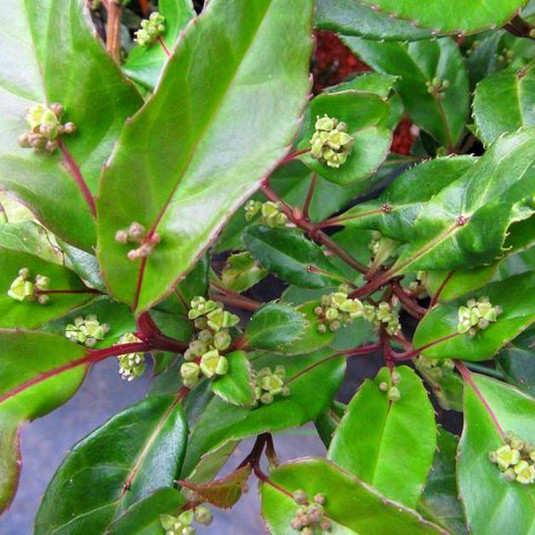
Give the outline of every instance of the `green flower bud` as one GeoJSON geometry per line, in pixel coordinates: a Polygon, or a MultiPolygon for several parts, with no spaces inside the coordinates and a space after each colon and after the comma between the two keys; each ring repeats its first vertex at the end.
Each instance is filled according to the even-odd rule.
{"type": "Polygon", "coordinates": [[[224,351],[224,350],[228,349],[232,342],[232,338],[228,330],[224,329],[216,333],[213,338],[213,343],[216,349],[220,351],[224,351]]]}
{"type": "Polygon", "coordinates": [[[496,455],[496,463],[502,471],[506,469],[519,463],[521,460],[520,452],[516,449],[512,449],[510,445],[508,444],[498,449],[495,453],[496,455]]]}
{"type": "Polygon", "coordinates": [[[188,388],[192,388],[198,384],[200,380],[200,368],[198,364],[194,362],[186,362],[181,365],[180,372],[184,385],[188,387],[188,388]]]}
{"type": "Polygon", "coordinates": [[[399,372],[395,371],[393,371],[391,375],[391,379],[393,384],[395,385],[400,383],[402,379],[401,375],[399,372]]]}
{"type": "Polygon", "coordinates": [[[380,391],[385,392],[386,392],[389,390],[389,386],[387,382],[383,381],[381,383],[380,381],[379,387],[380,391]]]}
{"type": "Polygon", "coordinates": [[[390,402],[394,402],[398,401],[401,397],[401,393],[397,387],[393,386],[388,391],[388,399],[390,402]]]}
{"type": "Polygon", "coordinates": [[[312,158],[320,160],[329,167],[338,168],[346,162],[347,158],[351,151],[354,137],[347,133],[347,125],[344,123],[339,123],[337,119],[326,116],[322,118],[318,117],[315,124],[315,131],[310,141],[311,150],[310,154],[312,158]]]}
{"type": "Polygon", "coordinates": [[[79,317],[75,318],[73,324],[66,325],[65,336],[69,339],[90,348],[95,346],[97,342],[103,340],[105,336],[109,331],[109,324],[100,324],[95,315],[89,315],[85,318],[79,317]]]}
{"type": "Polygon", "coordinates": [[[522,459],[514,468],[516,476],[516,481],[524,485],[533,484],[535,481],[535,467],[522,459]]]}
{"type": "Polygon", "coordinates": [[[158,38],[161,35],[165,32],[165,25],[164,27],[165,18],[157,12],[155,12],[150,15],[149,19],[141,20],[141,27],[135,34],[135,41],[141,46],[148,47],[152,45],[158,38]]]}
{"type": "Polygon", "coordinates": [[[195,521],[202,525],[209,526],[213,520],[213,516],[211,512],[207,507],[203,506],[198,506],[194,511],[194,517],[195,521]]]}
{"type": "MultiPolygon", "coordinates": [[[[122,379],[129,382],[143,375],[145,368],[145,360],[143,352],[137,352],[135,353],[130,353],[118,356],[119,372],[122,379]]],[[[135,343],[142,341],[132,333],[127,333],[121,336],[121,337],[116,345],[135,343]]]]}
{"type": "Polygon", "coordinates": [[[222,329],[227,328],[233,327],[239,323],[239,317],[229,312],[219,308],[214,310],[207,315],[208,325],[213,331],[217,332],[222,329]]]}

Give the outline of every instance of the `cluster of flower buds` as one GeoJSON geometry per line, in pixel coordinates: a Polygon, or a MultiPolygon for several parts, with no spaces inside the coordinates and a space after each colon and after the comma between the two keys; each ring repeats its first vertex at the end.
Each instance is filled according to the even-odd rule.
{"type": "Polygon", "coordinates": [[[380,245],[381,236],[382,236],[380,232],[376,231],[372,232],[371,240],[368,245],[368,248],[372,254],[373,257],[375,257],[379,251],[380,245]]]}
{"type": "Polygon", "coordinates": [[[534,484],[535,480],[535,448],[531,445],[520,438],[513,433],[508,433],[505,438],[506,444],[498,449],[489,454],[489,460],[497,465],[500,470],[508,481],[516,481],[524,485],[534,484]]]}
{"type": "Polygon", "coordinates": [[[328,167],[338,168],[345,163],[351,151],[354,138],[347,131],[347,124],[339,121],[335,118],[331,118],[326,115],[323,117],[317,117],[315,125],[315,131],[310,141],[311,147],[311,157],[319,160],[325,163],[328,167]]]}
{"type": "Polygon", "coordinates": [[[191,341],[183,356],[187,362],[182,364],[180,372],[185,386],[192,388],[199,382],[202,376],[209,378],[226,374],[228,370],[228,360],[221,354],[231,346],[232,338],[229,329],[239,324],[239,317],[224,310],[223,304],[198,296],[191,301],[188,317],[193,320],[198,333],[195,339],[191,341]]]}
{"type": "MultiPolygon", "coordinates": [[[[129,353],[118,356],[119,370],[120,375],[123,380],[130,382],[142,376],[145,370],[145,360],[143,352],[136,352],[134,353],[129,353]]],[[[127,333],[122,335],[116,345],[135,343],[142,342],[134,333],[127,333]]]]}
{"type": "Polygon", "coordinates": [[[444,92],[449,88],[450,84],[449,80],[444,80],[436,77],[429,81],[426,82],[427,90],[431,95],[438,95],[443,96],[444,92]]]}
{"type": "Polygon", "coordinates": [[[454,368],[454,364],[453,360],[449,359],[431,359],[420,355],[417,359],[416,365],[418,369],[421,369],[423,373],[427,374],[430,377],[435,380],[440,380],[443,376],[445,372],[451,372],[454,368]]]}
{"type": "Polygon", "coordinates": [[[332,526],[325,514],[324,508],[325,502],[325,496],[321,494],[317,494],[310,503],[305,492],[301,490],[298,490],[293,494],[295,502],[301,506],[297,509],[295,517],[291,521],[291,526],[294,530],[298,531],[303,535],[314,535],[319,529],[322,533],[330,531],[332,526]]]}
{"type": "Polygon", "coordinates": [[[424,288],[423,282],[425,277],[425,271],[418,271],[416,274],[415,280],[409,284],[409,289],[416,292],[423,288],[424,288]]]}
{"type": "Polygon", "coordinates": [[[213,519],[211,511],[206,506],[199,506],[194,509],[189,509],[176,516],[165,514],[160,515],[160,522],[167,535],[195,535],[196,530],[192,525],[194,521],[201,525],[208,526],[212,523],[213,519]]]}
{"type": "Polygon", "coordinates": [[[157,245],[160,243],[161,239],[158,233],[156,232],[149,233],[143,225],[137,222],[132,222],[128,229],[122,229],[117,231],[115,235],[115,241],[122,244],[127,244],[132,243],[139,244],[139,247],[130,250],[127,255],[129,260],[134,261],[140,258],[145,258],[149,256],[157,245]]]}
{"type": "Polygon", "coordinates": [[[106,334],[109,332],[110,328],[108,324],[100,324],[95,315],[89,315],[84,318],[80,317],[75,318],[73,324],[67,324],[65,332],[65,336],[72,341],[82,344],[90,348],[94,347],[98,341],[103,340],[106,334]]]}
{"type": "Polygon", "coordinates": [[[314,310],[315,315],[319,317],[318,332],[324,333],[328,330],[334,332],[339,329],[342,325],[350,323],[355,319],[364,315],[364,306],[360,300],[349,298],[347,288],[341,287],[338,291],[331,294],[322,296],[320,303],[314,310]]]}
{"type": "Polygon", "coordinates": [[[270,367],[263,368],[257,372],[253,372],[254,387],[254,391],[257,404],[272,404],[276,397],[282,396],[286,397],[289,396],[290,392],[289,388],[283,383],[286,376],[286,369],[282,366],[276,366],[274,373],[270,367]]]}
{"type": "Polygon", "coordinates": [[[394,335],[400,331],[401,327],[399,319],[398,312],[394,310],[391,304],[387,302],[382,302],[376,307],[369,305],[365,305],[364,318],[373,323],[376,328],[384,327],[387,334],[394,335]]]}
{"type": "Polygon", "coordinates": [[[153,12],[148,19],[141,20],[141,28],[135,32],[135,40],[139,45],[147,47],[151,46],[158,38],[161,35],[165,32],[165,17],[157,12],[153,12]]]}
{"type": "Polygon", "coordinates": [[[379,389],[383,392],[387,393],[388,401],[393,402],[398,401],[401,397],[401,393],[397,385],[401,382],[402,378],[399,372],[394,371],[391,373],[390,384],[384,380],[379,385],[379,389]]]}
{"type": "Polygon", "coordinates": [[[61,120],[64,110],[60,104],[55,103],[48,106],[40,104],[32,107],[27,115],[27,119],[30,129],[19,137],[19,145],[23,148],[31,148],[36,152],[54,152],[58,146],[58,139],[61,135],[74,133],[76,129],[74,123],[68,122],[62,125],[61,120]]]}
{"type": "Polygon", "coordinates": [[[244,210],[245,210],[245,218],[247,221],[251,221],[259,214],[258,222],[271,228],[285,227],[288,222],[288,218],[280,209],[277,203],[269,201],[265,202],[251,200],[246,203],[244,210]]]}
{"type": "Polygon", "coordinates": [[[22,268],[18,271],[18,275],[12,282],[7,292],[8,296],[15,300],[22,302],[30,302],[35,301],[43,305],[48,303],[49,299],[48,295],[39,292],[49,290],[50,280],[48,277],[40,275],[36,275],[33,282],[31,280],[31,274],[29,268],[22,268]]]}
{"type": "Polygon", "coordinates": [[[475,335],[477,331],[484,330],[492,323],[496,322],[498,317],[502,312],[501,306],[492,306],[488,297],[482,297],[477,300],[471,299],[468,301],[466,306],[461,306],[458,311],[458,324],[457,329],[460,334],[468,333],[471,336],[475,335]]]}

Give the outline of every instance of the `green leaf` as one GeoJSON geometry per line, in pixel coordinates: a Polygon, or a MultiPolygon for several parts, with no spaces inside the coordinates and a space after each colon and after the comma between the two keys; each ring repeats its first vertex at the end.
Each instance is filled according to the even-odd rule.
{"type": "Polygon", "coordinates": [[[225,287],[239,293],[245,291],[253,286],[263,279],[267,275],[267,271],[257,264],[248,252],[244,252],[232,255],[227,259],[227,263],[224,268],[221,274],[221,281],[225,287]]]}
{"type": "Polygon", "coordinates": [[[496,359],[497,366],[505,375],[508,382],[513,384],[531,395],[535,395],[535,328],[531,327],[505,346],[500,352],[496,359]]]}
{"type": "Polygon", "coordinates": [[[413,341],[414,347],[425,348],[421,353],[428,358],[459,358],[465,360],[483,361],[491,358],[506,344],[535,322],[535,304],[530,293],[535,291],[535,273],[525,273],[502,281],[490,284],[474,293],[454,301],[438,305],[428,312],[418,326],[413,341]],[[470,297],[478,297],[487,296],[493,305],[501,306],[503,311],[495,323],[491,323],[487,329],[478,332],[473,336],[457,333],[459,306],[464,306],[470,297]]]}
{"type": "Polygon", "coordinates": [[[100,270],[96,257],[92,254],[69,245],[64,242],[60,243],[61,249],[65,255],[65,265],[79,275],[84,280],[88,282],[90,286],[101,291],[105,292],[106,288],[104,282],[101,277],[100,270]]]}
{"type": "Polygon", "coordinates": [[[388,103],[376,94],[359,92],[351,89],[347,89],[337,93],[324,93],[311,100],[308,121],[303,130],[303,138],[297,147],[301,149],[310,148],[310,140],[315,130],[315,125],[317,118],[326,115],[347,123],[348,128],[347,132],[355,138],[346,162],[338,169],[329,167],[325,164],[311,157],[308,153],[301,156],[301,160],[309,167],[331,182],[341,185],[353,185],[360,184],[363,189],[370,185],[370,181],[366,179],[372,174],[376,172],[387,156],[391,145],[392,137],[392,132],[386,125],[391,109],[388,103]]]}
{"type": "Polygon", "coordinates": [[[453,535],[467,535],[466,522],[461,504],[458,498],[458,492],[455,474],[458,438],[441,428],[438,437],[437,449],[431,470],[423,493],[418,504],[418,511],[425,517],[448,530],[453,535]]]}
{"type": "Polygon", "coordinates": [[[95,348],[109,347],[115,344],[123,334],[137,331],[135,319],[127,306],[111,300],[107,296],[103,296],[95,299],[86,305],[75,309],[62,317],[48,323],[41,328],[43,331],[65,336],[66,325],[73,323],[75,318],[80,317],[85,317],[89,315],[95,315],[101,324],[108,324],[110,329],[106,334],[103,340],[96,343],[95,348]]]}
{"type": "Polygon", "coordinates": [[[229,368],[226,374],[216,378],[212,382],[212,391],[218,396],[226,402],[235,405],[245,407],[249,407],[253,405],[255,401],[254,393],[252,387],[253,380],[251,373],[251,366],[246,353],[243,351],[234,351],[224,356],[228,361],[229,368]]]}
{"type": "Polygon", "coordinates": [[[180,481],[181,486],[194,491],[196,495],[200,496],[202,500],[219,508],[228,509],[234,506],[241,497],[243,492],[247,490],[247,482],[252,472],[252,468],[250,464],[246,465],[221,478],[202,484],[198,484],[187,481],[180,481]]]}
{"type": "Polygon", "coordinates": [[[288,494],[266,483],[261,485],[262,513],[270,530],[273,535],[291,535],[295,532],[290,524],[299,506],[289,494],[302,489],[308,496],[312,497],[319,493],[325,496],[325,512],[332,525],[330,532],[334,535],[376,535],[380,533],[402,535],[426,535],[446,532],[426,521],[414,511],[389,500],[358,479],[323,459],[309,458],[282,465],[271,472],[270,481],[286,490],[288,494]]]}
{"type": "Polygon", "coordinates": [[[261,180],[282,159],[294,134],[308,89],[308,62],[311,49],[310,31],[312,14],[312,0],[298,0],[289,4],[284,0],[270,0],[252,4],[247,0],[213,0],[193,24],[188,26],[163,74],[156,93],[124,129],[109,166],[103,174],[98,209],[99,258],[107,284],[115,297],[130,304],[140,313],[166,296],[203,250],[213,241],[229,215],[258,188],[261,180]],[[146,260],[133,262],[127,259],[128,247],[115,241],[115,232],[130,225],[131,221],[137,221],[161,237],[161,242],[146,260]],[[243,114],[245,107],[252,113],[243,114]]]}
{"type": "Polygon", "coordinates": [[[46,0],[35,2],[24,0],[9,6],[10,16],[3,21],[0,54],[5,59],[0,67],[0,114],[3,118],[0,136],[0,187],[29,206],[39,219],[56,234],[77,247],[90,251],[95,243],[95,229],[90,210],[83,198],[59,151],[55,155],[36,154],[30,150],[19,148],[17,142],[18,136],[28,129],[25,118],[29,107],[39,103],[61,103],[65,108],[65,120],[74,122],[77,127],[77,134],[65,136],[64,143],[79,168],[90,190],[95,193],[102,166],[108,157],[125,120],[140,106],[141,100],[131,85],[127,83],[116,64],[108,57],[101,43],[88,25],[79,0],[46,0]],[[48,21],[53,21],[55,30],[51,30],[48,21]]]}
{"type": "Polygon", "coordinates": [[[305,237],[302,232],[296,229],[276,228],[272,229],[261,225],[255,225],[246,229],[242,236],[242,240],[244,244],[259,264],[285,281],[298,286],[308,288],[320,288],[345,282],[339,271],[327,260],[320,247],[305,237]]]}
{"type": "Polygon", "coordinates": [[[517,70],[509,69],[497,73],[481,81],[477,86],[474,96],[473,113],[478,136],[485,145],[489,145],[498,138],[501,134],[513,132],[524,126],[535,126],[535,97],[533,96],[535,87],[535,74],[532,69],[526,70],[521,69],[517,70]]]}
{"type": "Polygon", "coordinates": [[[49,485],[36,518],[35,535],[47,535],[54,532],[75,533],[81,529],[93,533],[102,533],[126,510],[161,487],[171,487],[180,469],[186,445],[187,428],[177,396],[152,396],[118,414],[76,445],[67,456],[49,485]]]}
{"type": "Polygon", "coordinates": [[[398,273],[422,269],[437,270],[464,269],[482,266],[493,261],[504,252],[503,246],[508,229],[512,223],[528,219],[535,211],[532,195],[535,185],[535,173],[532,165],[535,160],[535,128],[500,137],[477,162],[459,179],[446,187],[424,206],[412,230],[407,236],[411,243],[403,252],[392,270],[398,273]]]}
{"type": "Polygon", "coordinates": [[[404,172],[391,183],[378,198],[358,205],[337,217],[336,221],[348,227],[375,230],[386,236],[399,241],[406,241],[412,232],[416,220],[426,203],[446,187],[464,175],[467,171],[473,167],[477,160],[469,155],[450,158],[438,158],[420,164],[404,172]]]}
{"type": "MultiPolygon", "coordinates": [[[[152,46],[148,47],[137,45],[131,50],[126,61],[122,67],[124,72],[131,78],[149,89],[153,89],[167,60],[167,56],[160,42],[155,42],[152,46]]],[[[161,37],[168,50],[172,50],[179,36],[181,30],[196,16],[191,0],[160,0],[158,4],[158,12],[165,17],[165,32],[161,37]]]]}
{"type": "Polygon", "coordinates": [[[534,491],[533,485],[523,485],[517,482],[508,482],[495,464],[489,460],[488,455],[502,446],[503,441],[496,426],[496,421],[504,432],[513,432],[527,442],[535,443],[535,400],[507,385],[479,375],[473,375],[474,386],[466,386],[465,391],[465,416],[463,433],[460,441],[457,473],[460,495],[464,505],[470,530],[475,535],[493,535],[497,533],[527,535],[532,533],[535,520],[534,491]]]}
{"type": "Polygon", "coordinates": [[[202,456],[230,442],[269,431],[274,432],[293,427],[297,427],[315,419],[321,412],[329,406],[343,379],[345,371],[345,359],[340,357],[334,358],[332,351],[326,350],[311,354],[289,358],[281,356],[264,355],[252,361],[256,371],[268,366],[274,369],[278,364],[286,368],[286,383],[291,391],[289,397],[277,397],[272,404],[259,406],[252,410],[230,405],[217,398],[213,399],[201,414],[192,432],[181,477],[186,478],[195,469],[202,456]]]}
{"type": "Polygon", "coordinates": [[[380,390],[379,385],[383,382],[392,385],[391,377],[387,367],[381,370],[374,381],[370,380],[365,381],[349,405],[346,413],[337,428],[330,445],[327,457],[342,468],[354,474],[365,483],[369,484],[387,497],[412,508],[416,507],[430,470],[436,446],[436,427],[433,407],[430,402],[426,390],[417,376],[408,366],[395,367],[402,380],[396,385],[401,395],[400,399],[394,402],[389,401],[387,393],[380,390]]]}
{"type": "Polygon", "coordinates": [[[185,503],[183,496],[174,488],[161,488],[146,498],[136,503],[129,508],[115,521],[110,526],[106,531],[106,535],[163,535],[164,531],[161,524],[160,517],[161,514],[170,514],[175,515],[185,503]]]}
{"type": "Polygon", "coordinates": [[[284,304],[272,303],[267,303],[252,316],[245,332],[248,346],[259,349],[270,349],[277,350],[282,348],[287,345],[297,341],[304,333],[306,322],[304,314],[298,311],[292,307],[284,304]]]}
{"type": "Polygon", "coordinates": [[[360,0],[316,0],[316,26],[321,29],[330,30],[339,34],[360,36],[367,39],[403,41],[411,41],[431,37],[431,31],[415,27],[406,21],[392,18],[366,5],[360,0]]]}
{"type": "Polygon", "coordinates": [[[376,70],[385,74],[401,76],[397,86],[397,90],[412,120],[435,138],[444,147],[455,146],[463,132],[469,103],[468,76],[464,62],[456,43],[450,38],[423,41],[406,44],[391,42],[382,43],[366,40],[356,37],[343,37],[344,42],[364,61],[376,70]],[[449,87],[439,95],[434,96],[428,92],[427,84],[435,78],[449,81],[449,87]]]}
{"type": "Polygon", "coordinates": [[[516,15],[519,10],[526,5],[527,0],[487,0],[476,2],[472,0],[436,0],[424,5],[418,0],[361,0],[363,4],[374,6],[401,19],[409,20],[418,27],[429,28],[435,33],[449,33],[453,34],[466,33],[474,33],[487,29],[493,29],[503,25],[516,15]]]}
{"type": "Polygon", "coordinates": [[[0,510],[4,510],[9,504],[16,490],[21,466],[19,439],[20,426],[25,423],[50,412],[68,400],[77,390],[82,382],[89,363],[85,348],[73,344],[63,337],[42,333],[23,331],[4,331],[0,332],[0,467],[0,510]]]}
{"type": "Polygon", "coordinates": [[[93,296],[91,292],[74,273],[64,267],[54,263],[46,262],[40,258],[29,254],[0,247],[0,328],[35,328],[51,320],[64,315],[72,309],[84,304],[91,300],[93,296]],[[19,302],[6,294],[21,268],[29,268],[32,282],[37,274],[50,278],[50,290],[61,293],[51,293],[47,304],[42,305],[35,301],[30,301],[19,302]]]}

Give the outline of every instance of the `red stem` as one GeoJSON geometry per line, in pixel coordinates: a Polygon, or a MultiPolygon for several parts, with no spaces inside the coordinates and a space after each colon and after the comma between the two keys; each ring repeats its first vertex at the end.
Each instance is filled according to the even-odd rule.
{"type": "Polygon", "coordinates": [[[280,167],[304,154],[311,152],[309,148],[295,152],[289,154],[280,161],[279,166],[280,167]]]}
{"type": "Polygon", "coordinates": [[[91,288],[62,290],[63,289],[49,290],[42,290],[36,288],[35,291],[36,294],[86,294],[84,293],[93,294],[97,294],[104,295],[101,291],[91,288]]]}
{"type": "Polygon", "coordinates": [[[96,218],[96,207],[94,199],[84,179],[78,166],[68,151],[61,138],[58,141],[58,146],[63,156],[64,160],[80,190],[90,209],[92,215],[96,218]]]}
{"type": "Polygon", "coordinates": [[[159,37],[157,39],[161,46],[164,52],[168,58],[171,57],[171,53],[167,47],[165,43],[165,42],[161,36],[157,36],[159,37]]]}
{"type": "Polygon", "coordinates": [[[310,205],[312,201],[315,189],[317,182],[317,173],[314,173],[313,175],[307,191],[307,195],[304,202],[302,211],[304,218],[309,218],[309,211],[310,205]]]}
{"type": "Polygon", "coordinates": [[[409,360],[416,357],[423,351],[428,348],[438,344],[456,337],[460,335],[460,333],[452,333],[441,338],[419,347],[405,353],[395,355],[395,360],[401,361],[402,360],[409,360]]]}
{"type": "Polygon", "coordinates": [[[422,319],[428,310],[422,307],[406,293],[403,287],[396,281],[393,285],[393,289],[394,293],[399,299],[401,303],[407,312],[417,319],[422,319]]]}
{"type": "Polygon", "coordinates": [[[431,308],[436,305],[440,297],[446,286],[454,275],[454,271],[450,271],[444,280],[439,287],[437,291],[434,296],[433,296],[430,304],[430,308],[431,308]]]}

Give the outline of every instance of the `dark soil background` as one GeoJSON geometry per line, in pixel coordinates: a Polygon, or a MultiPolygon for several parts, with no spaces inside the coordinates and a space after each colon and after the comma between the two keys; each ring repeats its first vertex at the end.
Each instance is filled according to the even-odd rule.
{"type": "MultiPolygon", "coordinates": [[[[150,381],[147,376],[133,383],[124,383],[117,374],[117,364],[114,359],[96,365],[90,372],[86,381],[78,393],[68,403],[51,414],[32,423],[23,430],[21,440],[24,464],[18,493],[9,511],[0,518],[0,535],[30,535],[33,531],[33,520],[47,484],[70,447],[117,412],[141,399],[147,391],[150,381]]],[[[361,72],[371,70],[363,63],[331,32],[317,31],[316,36],[317,45],[311,67],[314,77],[314,92],[318,92],[325,87],[337,84],[361,72]]],[[[231,512],[215,512],[215,523],[208,529],[200,528],[197,532],[217,535],[252,535],[266,533],[259,512],[259,506],[255,482],[251,480],[251,489],[231,512]]],[[[324,455],[325,449],[311,427],[292,431],[275,436],[275,445],[280,458],[284,460],[306,455],[324,455]]],[[[347,377],[339,396],[340,401],[349,402],[364,378],[373,377],[382,364],[381,355],[370,356],[349,361],[347,377]]],[[[409,154],[414,140],[409,119],[404,119],[397,128],[393,142],[392,151],[399,154],[409,154]]],[[[444,414],[440,412],[439,419],[447,428],[458,432],[460,422],[457,414],[444,414]]],[[[230,460],[229,467],[235,466],[250,450],[250,441],[244,441],[230,460]]],[[[257,289],[254,295],[268,300],[275,287],[271,283],[257,289]]],[[[148,4],[141,0],[139,9],[148,4]]],[[[195,2],[197,8],[201,8],[201,2],[195,2]]]]}

